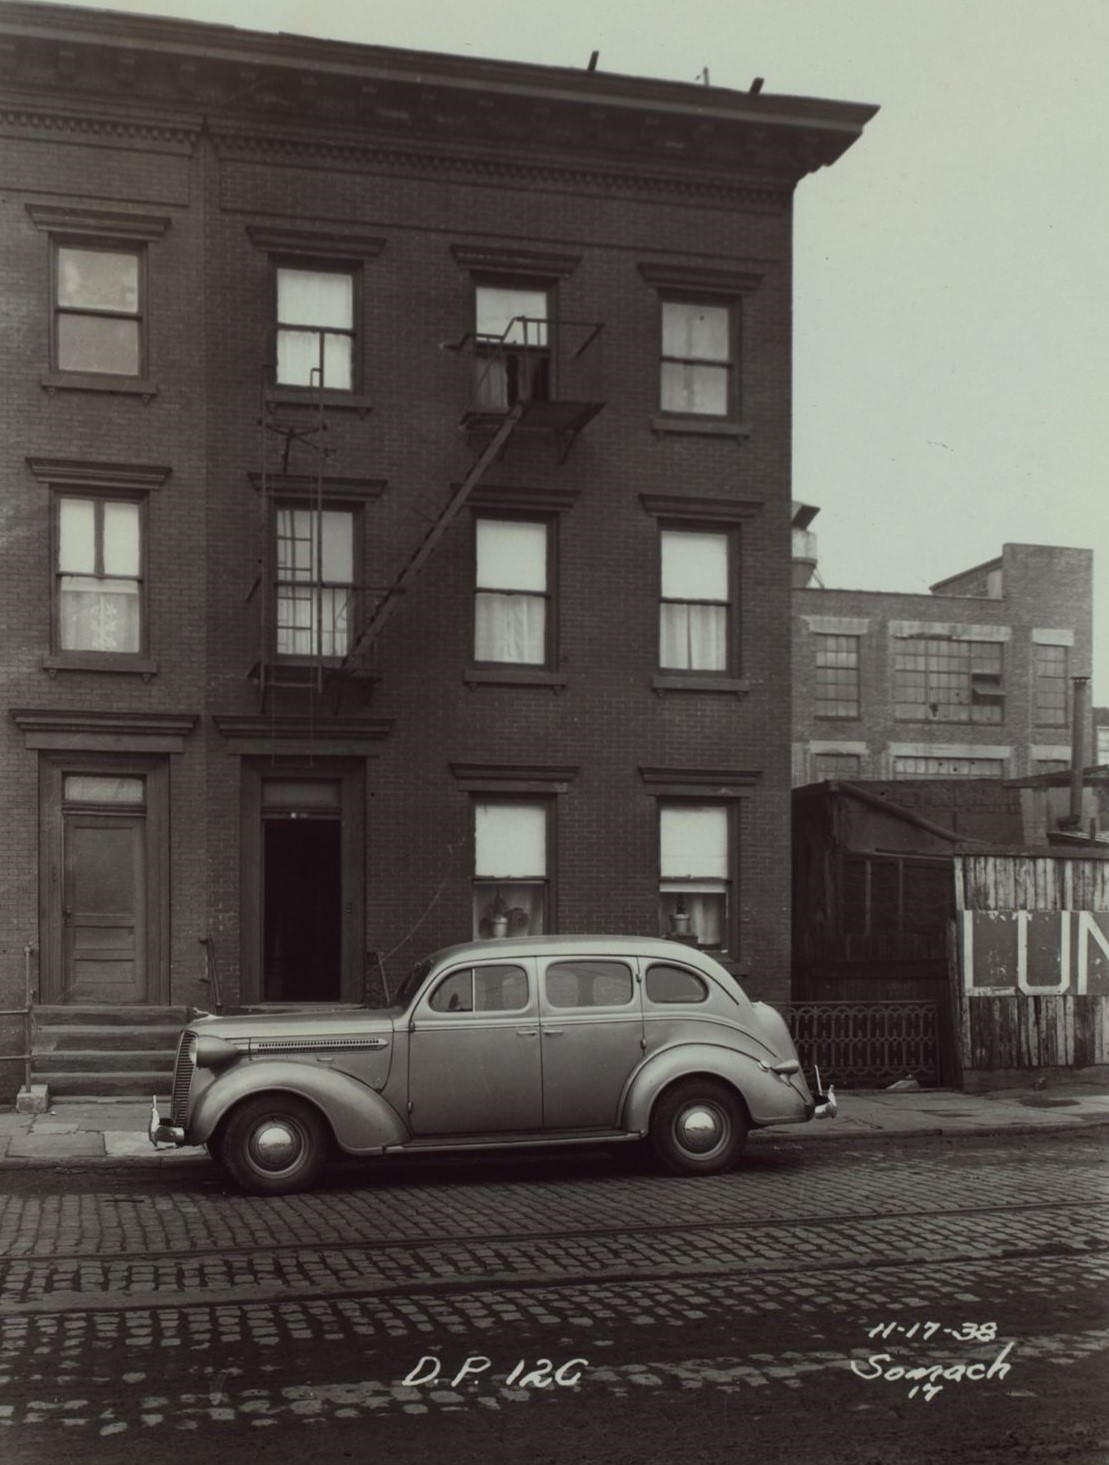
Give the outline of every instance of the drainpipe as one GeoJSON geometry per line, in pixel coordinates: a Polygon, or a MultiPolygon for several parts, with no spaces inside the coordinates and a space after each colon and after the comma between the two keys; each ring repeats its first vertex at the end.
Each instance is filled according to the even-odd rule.
{"type": "Polygon", "coordinates": [[[1070,777],[1070,799],[1067,825],[1072,828],[1080,827],[1082,814],[1083,772],[1086,760],[1086,729],[1089,718],[1089,677],[1076,677],[1072,679],[1073,685],[1072,708],[1072,747],[1070,777]]]}

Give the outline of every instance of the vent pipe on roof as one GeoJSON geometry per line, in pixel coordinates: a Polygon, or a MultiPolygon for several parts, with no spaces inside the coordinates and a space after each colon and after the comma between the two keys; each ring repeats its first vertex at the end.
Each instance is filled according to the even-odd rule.
{"type": "Polygon", "coordinates": [[[1080,827],[1082,812],[1083,784],[1083,772],[1086,762],[1086,729],[1090,715],[1089,707],[1090,681],[1089,677],[1075,677],[1071,680],[1073,685],[1072,706],[1072,744],[1069,812],[1067,822],[1070,828],[1080,827]]]}

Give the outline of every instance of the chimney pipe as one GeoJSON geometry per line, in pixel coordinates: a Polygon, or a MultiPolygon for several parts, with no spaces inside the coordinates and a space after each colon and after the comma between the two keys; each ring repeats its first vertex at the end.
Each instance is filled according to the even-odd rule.
{"type": "Polygon", "coordinates": [[[1082,814],[1083,772],[1086,761],[1086,730],[1089,720],[1089,677],[1075,677],[1071,680],[1073,685],[1072,708],[1072,742],[1069,815],[1067,823],[1072,828],[1080,827],[1082,814]]]}

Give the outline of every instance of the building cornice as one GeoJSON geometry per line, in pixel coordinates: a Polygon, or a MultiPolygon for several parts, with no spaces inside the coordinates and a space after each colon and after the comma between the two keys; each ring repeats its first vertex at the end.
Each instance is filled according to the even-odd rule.
{"type": "Polygon", "coordinates": [[[697,172],[706,169],[752,182],[771,178],[788,189],[807,173],[834,162],[857,137],[877,109],[860,104],[748,92],[589,70],[487,60],[243,30],[194,22],[9,2],[0,11],[0,84],[17,98],[50,96],[53,103],[90,116],[71,127],[126,127],[122,118],[102,119],[103,108],[158,111],[130,125],[166,129],[165,139],[191,137],[193,129],[160,118],[166,107],[198,113],[213,124],[239,119],[308,126],[326,133],[345,126],[380,138],[417,138],[438,148],[484,148],[521,156],[542,152],[606,161],[622,174],[627,165],[697,172]]]}

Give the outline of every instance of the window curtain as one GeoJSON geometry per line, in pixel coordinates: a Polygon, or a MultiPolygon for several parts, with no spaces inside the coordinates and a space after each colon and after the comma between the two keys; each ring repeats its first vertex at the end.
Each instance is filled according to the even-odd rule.
{"type": "Polygon", "coordinates": [[[479,592],[476,597],[475,612],[475,659],[479,661],[506,662],[542,665],[545,660],[546,605],[544,597],[524,594],[489,592],[479,592]]]}
{"type": "Polygon", "coordinates": [[[660,665],[666,669],[722,671],[727,670],[727,628],[726,607],[718,605],[664,603],[661,607],[660,630],[660,665]]]}
{"type": "Polygon", "coordinates": [[[82,650],[124,653],[141,651],[140,596],[136,582],[63,576],[60,589],[60,644],[62,650],[82,650]]]}

